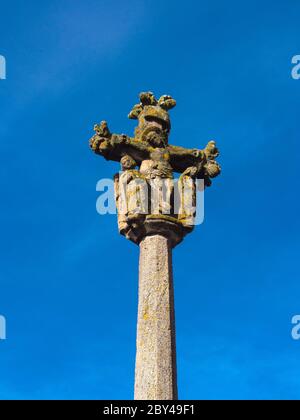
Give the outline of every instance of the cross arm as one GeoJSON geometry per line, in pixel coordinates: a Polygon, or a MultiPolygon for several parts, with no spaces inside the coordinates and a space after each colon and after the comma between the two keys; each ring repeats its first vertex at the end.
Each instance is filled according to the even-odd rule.
{"type": "Polygon", "coordinates": [[[215,160],[219,154],[219,152],[214,141],[210,141],[203,150],[197,149],[189,149],[177,146],[169,145],[168,148],[170,155],[170,162],[172,167],[175,172],[183,173],[187,174],[188,173],[192,176],[200,179],[204,179],[205,186],[211,186],[211,179],[217,176],[222,171],[219,165],[215,160]]]}
{"type": "Polygon", "coordinates": [[[198,149],[190,149],[178,146],[169,145],[168,148],[170,155],[170,162],[173,169],[176,172],[182,173],[189,167],[193,166],[197,166],[206,160],[205,155],[203,151],[198,149]]]}
{"type": "Polygon", "coordinates": [[[145,158],[146,160],[149,156],[149,146],[144,142],[128,136],[124,134],[111,134],[109,130],[105,121],[103,121],[99,124],[95,125],[94,130],[95,134],[90,140],[90,147],[95,153],[103,156],[106,160],[119,161],[125,155],[129,155],[135,160],[138,166],[145,158]]]}

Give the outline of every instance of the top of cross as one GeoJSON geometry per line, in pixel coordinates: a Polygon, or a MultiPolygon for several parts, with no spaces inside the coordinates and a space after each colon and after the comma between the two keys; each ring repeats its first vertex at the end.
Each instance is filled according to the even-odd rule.
{"type": "Polygon", "coordinates": [[[108,160],[121,161],[122,158],[127,155],[135,161],[137,166],[140,166],[143,161],[148,160],[155,162],[166,169],[165,173],[169,173],[173,171],[181,173],[188,171],[198,178],[203,178],[206,186],[211,185],[211,179],[220,173],[220,167],[215,160],[219,153],[214,141],[210,141],[203,150],[197,149],[188,149],[183,147],[170,145],[168,143],[168,139],[171,127],[170,119],[168,111],[176,106],[176,102],[170,95],[163,95],[157,100],[152,92],[143,92],[139,95],[140,103],[134,106],[128,116],[131,119],[138,119],[138,124],[135,130],[134,137],[130,137],[124,134],[112,134],[108,128],[106,121],[100,123],[95,125],[94,129],[96,133],[90,140],[90,147],[94,152],[103,156],[108,160]]]}

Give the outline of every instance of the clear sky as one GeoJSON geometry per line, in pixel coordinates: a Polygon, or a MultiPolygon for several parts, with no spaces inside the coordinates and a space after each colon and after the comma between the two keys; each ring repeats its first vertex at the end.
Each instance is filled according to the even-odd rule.
{"type": "Polygon", "coordinates": [[[208,140],[215,139],[221,151],[222,174],[205,193],[205,221],[174,252],[179,394],[181,399],[276,398],[300,398],[300,342],[291,339],[291,317],[300,313],[299,254],[299,119],[300,81],[291,78],[292,56],[300,54],[299,33],[300,4],[298,0],[235,1],[87,0],[1,1],[0,24],[0,52],[7,60],[7,80],[0,80],[0,175],[1,195],[0,218],[0,313],[7,319],[7,341],[0,341],[0,398],[42,399],[131,399],[133,395],[138,273],[138,248],[118,234],[116,216],[99,216],[94,208],[98,195],[94,187],[100,178],[113,176],[120,166],[92,154],[87,145],[94,123],[106,118],[112,131],[132,134],[135,122],[126,118],[140,91],[151,90],[157,95],[170,94],[177,100],[177,107],[171,111],[172,123],[171,144],[202,148],[208,140]]]}

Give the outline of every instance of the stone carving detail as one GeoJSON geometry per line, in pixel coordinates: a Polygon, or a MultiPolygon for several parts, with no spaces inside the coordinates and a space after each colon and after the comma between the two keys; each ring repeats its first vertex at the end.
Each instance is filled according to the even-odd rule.
{"type": "Polygon", "coordinates": [[[220,174],[220,167],[216,160],[219,153],[214,141],[210,141],[204,149],[189,149],[168,144],[168,139],[171,128],[171,124],[168,111],[176,106],[176,101],[170,95],[163,95],[157,100],[152,92],[144,92],[140,94],[140,101],[129,113],[129,118],[139,120],[133,138],[123,134],[112,134],[105,120],[94,126],[95,135],[90,139],[90,147],[97,154],[101,155],[106,159],[120,162],[122,173],[115,175],[115,195],[118,212],[119,232],[138,244],[146,235],[161,234],[167,236],[173,246],[180,242],[186,233],[190,232],[193,228],[194,210],[186,211],[187,201],[195,207],[196,203],[196,179],[204,179],[204,186],[210,186],[213,178],[220,174]],[[177,213],[172,206],[174,191],[173,172],[181,173],[179,183],[180,208],[177,213]],[[153,203],[155,209],[153,213],[153,203]]]}

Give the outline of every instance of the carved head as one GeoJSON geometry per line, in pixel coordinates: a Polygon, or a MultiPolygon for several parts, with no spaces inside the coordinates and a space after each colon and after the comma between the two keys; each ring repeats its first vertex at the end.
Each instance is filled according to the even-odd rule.
{"type": "Polygon", "coordinates": [[[128,155],[124,155],[121,159],[120,161],[121,165],[123,171],[131,169],[134,169],[137,165],[136,161],[130,156],[128,155]]]}
{"type": "Polygon", "coordinates": [[[140,103],[134,106],[128,117],[131,119],[138,119],[139,123],[135,130],[135,137],[138,139],[146,142],[153,147],[166,147],[171,126],[168,110],[172,109],[176,105],[176,101],[171,96],[165,95],[161,96],[159,100],[157,100],[152,92],[144,92],[140,94],[140,103]]]}

